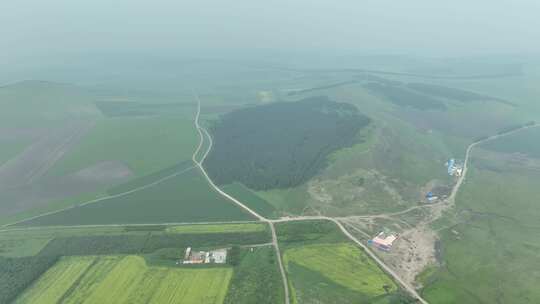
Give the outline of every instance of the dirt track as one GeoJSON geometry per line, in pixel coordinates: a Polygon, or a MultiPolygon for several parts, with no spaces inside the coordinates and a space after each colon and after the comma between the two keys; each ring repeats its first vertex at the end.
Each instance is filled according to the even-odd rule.
{"type": "MultiPolygon", "coordinates": [[[[283,265],[274,225],[276,223],[293,221],[314,220],[328,220],[334,222],[345,235],[352,241],[364,249],[366,253],[372,257],[379,265],[383,269],[390,275],[407,291],[421,303],[426,304],[426,302],[407,281],[376,255],[361,241],[360,241],[347,230],[340,221],[350,217],[342,218],[333,218],[322,216],[310,216],[288,217],[272,220],[266,218],[260,215],[248,207],[244,204],[228,194],[215,185],[206,172],[203,166],[204,160],[212,148],[212,140],[210,135],[205,128],[200,126],[199,123],[201,104],[198,96],[196,96],[198,103],[198,108],[195,120],[195,125],[200,137],[200,141],[198,146],[192,156],[193,161],[205,177],[212,188],[217,192],[227,198],[241,208],[252,215],[260,221],[268,223],[271,229],[272,235],[272,244],[275,248],[277,256],[278,263],[282,277],[285,294],[285,303],[289,304],[289,294],[287,278],[283,265]],[[205,137],[208,138],[209,146],[200,160],[197,160],[196,157],[203,145],[205,137]]],[[[525,127],[502,134],[490,137],[486,139],[472,144],[467,148],[465,158],[463,175],[459,179],[452,191],[451,195],[444,201],[436,204],[417,206],[398,212],[367,216],[359,216],[355,218],[369,219],[380,217],[391,217],[400,215],[421,208],[433,208],[436,210],[442,208],[446,208],[454,203],[455,197],[466,176],[470,153],[475,146],[487,141],[491,140],[517,132],[524,129],[540,126],[536,124],[532,126],[525,127]]],[[[406,277],[410,280],[410,275],[406,277]]],[[[144,185],[147,187],[152,185],[144,185]]]]}

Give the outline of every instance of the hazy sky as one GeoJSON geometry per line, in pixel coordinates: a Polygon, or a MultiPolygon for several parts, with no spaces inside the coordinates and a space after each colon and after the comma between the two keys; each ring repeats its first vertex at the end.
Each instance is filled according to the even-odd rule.
{"type": "Polygon", "coordinates": [[[540,52],[540,0],[333,0],[278,0],[268,1],[246,0],[223,1],[199,0],[85,0],[16,0],[18,1],[0,1],[0,47],[3,61],[23,56],[39,56],[52,53],[135,50],[139,51],[158,50],[241,49],[347,50],[371,52],[380,51],[429,53],[532,52],[540,52]]]}

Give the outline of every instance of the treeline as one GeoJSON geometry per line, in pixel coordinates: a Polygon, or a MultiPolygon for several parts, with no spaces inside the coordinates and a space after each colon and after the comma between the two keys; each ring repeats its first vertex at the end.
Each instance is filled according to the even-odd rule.
{"type": "Polygon", "coordinates": [[[55,263],[61,256],[94,255],[129,254],[145,254],[152,253],[159,249],[168,248],[178,248],[180,253],[185,247],[223,247],[267,243],[271,241],[271,234],[266,231],[240,233],[188,234],[180,234],[157,232],[151,232],[160,230],[165,226],[157,225],[153,226],[144,226],[145,229],[153,230],[146,233],[138,227],[130,226],[126,227],[126,231],[137,231],[142,233],[115,235],[78,236],[56,238],[48,242],[46,246],[35,256],[28,257],[10,258],[0,257],[0,303],[10,303],[55,263]]]}
{"type": "Polygon", "coordinates": [[[472,92],[459,89],[453,88],[437,85],[422,83],[408,83],[407,87],[416,91],[433,96],[456,100],[462,102],[480,101],[484,100],[503,101],[502,99],[497,98],[472,92]]]}
{"type": "Polygon", "coordinates": [[[381,97],[399,106],[415,108],[421,110],[446,110],[446,105],[442,101],[424,94],[410,90],[404,87],[384,84],[373,82],[371,82],[363,86],[373,94],[381,97]]]}
{"type": "Polygon", "coordinates": [[[358,81],[352,80],[348,80],[350,81],[345,81],[331,84],[327,85],[319,86],[306,89],[292,91],[287,94],[288,96],[292,96],[302,94],[313,92],[315,91],[329,89],[338,87],[350,84],[354,84],[358,81]]]}
{"type": "Polygon", "coordinates": [[[393,82],[373,78],[373,81],[364,85],[365,88],[373,94],[381,97],[399,106],[416,108],[420,110],[445,110],[447,107],[445,102],[456,101],[463,103],[477,101],[494,101],[514,106],[514,104],[499,98],[459,89],[437,85],[422,83],[410,83],[404,84],[397,81],[393,82]]]}
{"type": "Polygon", "coordinates": [[[240,233],[191,234],[157,233],[139,234],[83,236],[56,238],[51,241],[40,251],[39,256],[84,255],[132,254],[140,254],[151,253],[159,249],[168,248],[203,247],[237,245],[242,245],[266,243],[271,241],[271,235],[267,231],[240,233]]]}
{"type": "Polygon", "coordinates": [[[205,162],[205,166],[213,179],[219,184],[229,184],[235,181],[240,182],[252,189],[261,190],[292,187],[302,184],[315,175],[327,165],[327,156],[338,149],[353,145],[357,139],[358,132],[370,123],[370,119],[360,113],[356,107],[350,104],[333,102],[324,97],[313,97],[294,102],[281,102],[238,110],[224,115],[212,128],[214,147],[205,162]]]}
{"type": "Polygon", "coordinates": [[[0,303],[10,303],[21,293],[28,287],[56,262],[58,258],[57,256],[37,256],[33,257],[8,258],[0,257],[0,303]]]}

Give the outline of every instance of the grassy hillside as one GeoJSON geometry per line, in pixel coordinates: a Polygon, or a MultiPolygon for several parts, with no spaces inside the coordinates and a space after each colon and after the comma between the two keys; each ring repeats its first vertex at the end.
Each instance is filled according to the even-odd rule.
{"type": "Polygon", "coordinates": [[[519,153],[524,154],[528,156],[536,158],[540,158],[540,136],[540,128],[537,127],[532,129],[521,131],[516,134],[514,134],[510,137],[492,141],[487,143],[483,145],[483,149],[484,148],[495,151],[509,153],[519,153]]]}
{"type": "MultiPolygon", "coordinates": [[[[443,227],[440,234],[442,241],[442,267],[425,273],[421,278],[425,287],[423,293],[427,300],[434,303],[534,303],[540,301],[540,295],[534,285],[540,278],[531,267],[540,263],[540,240],[538,231],[540,216],[537,206],[537,199],[540,195],[538,186],[540,162],[538,158],[525,158],[514,154],[494,153],[487,150],[476,150],[473,156],[472,164],[467,181],[457,197],[456,210],[448,217],[456,223],[447,228],[443,227]]],[[[520,152],[535,136],[533,132],[526,131],[521,134],[514,134],[484,146],[492,148],[507,147],[505,152],[520,152]]]]}
{"type": "Polygon", "coordinates": [[[284,189],[263,190],[257,193],[282,213],[320,213],[339,216],[354,214],[372,214],[399,211],[415,205],[422,200],[426,192],[438,186],[449,187],[453,182],[444,171],[444,164],[450,158],[462,159],[468,144],[480,137],[491,135],[511,126],[529,121],[537,112],[527,110],[536,107],[533,101],[535,89],[530,82],[538,77],[530,74],[516,75],[504,79],[486,77],[472,78],[448,77],[416,77],[407,73],[376,76],[352,70],[339,73],[320,71],[302,79],[297,86],[301,88],[316,88],[316,90],[304,89],[293,90],[295,99],[326,95],[332,100],[336,100],[354,105],[372,119],[371,127],[364,130],[361,143],[335,151],[331,156],[327,167],[302,184],[284,189]]]}

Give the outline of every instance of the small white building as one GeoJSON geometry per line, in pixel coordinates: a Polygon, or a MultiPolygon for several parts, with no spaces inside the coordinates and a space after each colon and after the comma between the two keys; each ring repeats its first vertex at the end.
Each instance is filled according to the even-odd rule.
{"type": "Polygon", "coordinates": [[[213,263],[222,264],[226,263],[227,251],[226,249],[219,249],[211,252],[211,259],[213,263]]]}
{"type": "Polygon", "coordinates": [[[211,251],[202,251],[196,252],[191,249],[191,247],[188,247],[185,252],[184,259],[182,263],[185,264],[207,264],[211,263],[224,264],[226,261],[227,253],[227,249],[218,249],[211,251]]]}

